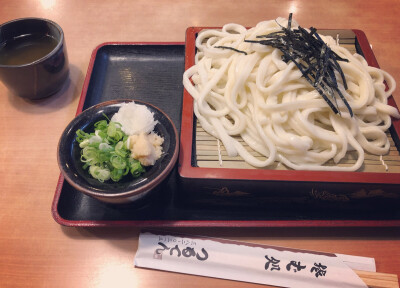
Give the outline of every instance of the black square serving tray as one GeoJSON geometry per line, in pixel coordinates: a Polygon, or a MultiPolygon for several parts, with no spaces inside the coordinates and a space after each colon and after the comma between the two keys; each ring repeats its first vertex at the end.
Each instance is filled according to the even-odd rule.
{"type": "MultiPolygon", "coordinates": [[[[255,209],[248,207],[232,207],[228,205],[220,205],[200,206],[180,198],[178,168],[176,166],[169,180],[162,188],[161,192],[144,202],[120,205],[106,204],[77,191],[60,175],[52,205],[52,215],[57,223],[67,226],[137,226],[158,227],[201,226],[238,227],[349,226],[400,226],[400,212],[391,209],[374,211],[362,209],[341,209],[340,204],[331,209],[305,209],[289,201],[280,206],[274,206],[255,209]]],[[[76,114],[96,104],[113,99],[129,99],[145,101],[159,107],[172,119],[179,133],[181,129],[182,101],[183,93],[182,77],[185,67],[185,43],[116,43],[110,42],[101,44],[93,51],[76,114]]]]}

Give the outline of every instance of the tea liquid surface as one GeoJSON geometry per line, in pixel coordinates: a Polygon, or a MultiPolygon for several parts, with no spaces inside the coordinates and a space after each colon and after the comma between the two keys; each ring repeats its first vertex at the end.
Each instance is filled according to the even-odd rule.
{"type": "Polygon", "coordinates": [[[19,65],[28,64],[33,62],[42,58],[53,50],[57,45],[57,40],[52,37],[48,35],[42,35],[28,34],[13,39],[4,43],[0,43],[0,65],[19,65]]]}

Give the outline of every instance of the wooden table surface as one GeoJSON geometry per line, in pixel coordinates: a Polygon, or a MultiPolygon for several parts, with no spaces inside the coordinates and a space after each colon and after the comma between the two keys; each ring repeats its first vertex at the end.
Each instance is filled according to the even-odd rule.
{"type": "MultiPolygon", "coordinates": [[[[62,92],[47,99],[33,102],[22,99],[12,94],[0,82],[0,287],[233,287],[254,287],[258,285],[144,269],[135,268],[133,262],[138,244],[139,228],[84,228],[62,227],[53,220],[50,210],[59,174],[56,156],[56,149],[60,134],[75,114],[92,50],[100,43],[111,41],[130,41],[183,42],[185,38],[185,29],[190,26],[220,26],[227,23],[234,22],[247,26],[252,26],[259,22],[294,13],[294,18],[304,27],[345,29],[354,28],[363,30],[368,37],[380,66],[393,75],[400,82],[400,0],[351,1],[347,0],[329,1],[226,1],[140,0],[136,1],[116,0],[111,1],[47,0],[0,0],[0,22],[30,16],[48,18],[60,24],[65,32],[70,64],[70,81],[62,92]]],[[[266,244],[363,256],[375,258],[378,272],[400,274],[400,230],[395,228],[182,228],[174,231],[266,244]]],[[[395,92],[395,100],[400,105],[400,92],[395,92]]]]}

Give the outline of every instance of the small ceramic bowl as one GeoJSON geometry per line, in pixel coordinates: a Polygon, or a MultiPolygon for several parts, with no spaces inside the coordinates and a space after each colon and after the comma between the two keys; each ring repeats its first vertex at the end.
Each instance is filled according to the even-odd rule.
{"type": "Polygon", "coordinates": [[[167,179],[174,167],[178,158],[179,142],[177,130],[172,121],[166,114],[156,107],[147,103],[135,100],[136,104],[145,105],[150,111],[154,113],[154,118],[158,122],[154,129],[155,133],[164,138],[163,151],[161,158],[157,160],[154,166],[146,167],[146,172],[137,178],[126,176],[118,182],[114,182],[109,180],[102,183],[92,177],[87,171],[82,168],[82,163],[80,160],[80,153],[81,149],[76,139],[76,132],[79,128],[86,132],[94,132],[94,123],[105,118],[103,114],[110,118],[118,111],[122,104],[133,100],[112,100],[94,106],[84,111],[71,121],[62,134],[58,146],[58,161],[59,167],[64,177],[74,188],[83,193],[104,202],[118,204],[135,202],[148,196],[159,189],[162,182],[167,179]]]}

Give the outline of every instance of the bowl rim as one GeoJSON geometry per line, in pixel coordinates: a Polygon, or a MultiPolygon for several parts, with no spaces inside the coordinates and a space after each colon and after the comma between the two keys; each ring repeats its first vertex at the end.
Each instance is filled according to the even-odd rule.
{"type": "Polygon", "coordinates": [[[118,199],[137,195],[157,187],[170,173],[173,169],[177,161],[179,153],[179,136],[175,125],[169,116],[162,110],[154,105],[144,101],[132,99],[118,99],[114,100],[111,100],[99,103],[90,107],[76,115],[69,123],[63,131],[60,137],[57,148],[57,162],[62,175],[73,188],[90,196],[98,198],[118,199]],[[69,177],[61,163],[60,154],[61,153],[60,148],[63,138],[72,127],[72,122],[79,117],[82,117],[88,111],[96,110],[102,107],[118,104],[128,103],[133,102],[143,105],[150,106],[163,115],[168,121],[173,129],[173,137],[175,140],[176,145],[175,145],[171,160],[168,163],[162,172],[149,182],[134,189],[129,191],[113,193],[104,193],[91,190],[78,184],[69,177]]]}

